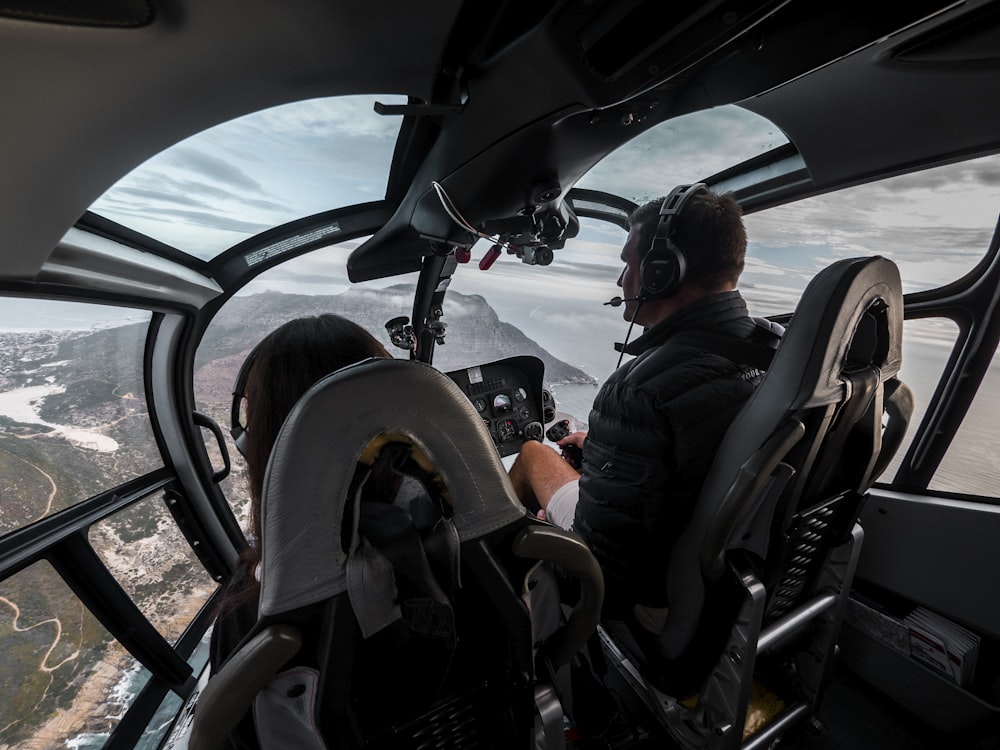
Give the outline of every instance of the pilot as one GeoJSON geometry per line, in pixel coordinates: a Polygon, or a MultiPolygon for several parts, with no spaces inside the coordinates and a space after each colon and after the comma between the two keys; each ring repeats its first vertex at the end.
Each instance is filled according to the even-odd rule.
{"type": "Polygon", "coordinates": [[[731,194],[717,195],[700,184],[676,188],[669,196],[639,206],[630,217],[630,230],[620,256],[626,265],[617,282],[624,295],[607,303],[624,306],[623,319],[646,329],[636,340],[615,346],[633,358],[616,368],[597,394],[589,418],[589,432],[572,433],[559,441],[563,454],[540,442],[527,440],[509,472],[520,499],[555,524],[582,534],[600,563],[606,579],[605,616],[658,634],[666,619],[665,573],[672,546],[691,516],[693,507],[724,432],[762,377],[764,365],[745,362],[744,348],[774,350],[781,328],[750,316],[736,284],[744,266],[746,235],[741,209],[731,194]],[[582,462],[566,460],[572,445],[582,450],[582,462]]]}
{"type": "MultiPolygon", "coordinates": [[[[362,327],[338,315],[329,313],[292,320],[275,329],[258,344],[248,357],[238,378],[234,396],[246,398],[246,428],[234,423],[233,431],[237,446],[246,459],[250,499],[250,544],[240,557],[237,569],[225,587],[218,605],[210,646],[210,660],[213,671],[218,669],[256,622],[260,585],[257,572],[262,555],[256,541],[261,538],[261,499],[269,456],[283,422],[301,396],[321,378],[343,367],[373,357],[391,357],[384,347],[362,327]]],[[[229,746],[235,748],[258,748],[252,720],[248,714],[229,738],[229,746]]],[[[386,471],[384,477],[375,473],[365,489],[379,496],[389,494],[384,483],[394,481],[386,471]]]]}

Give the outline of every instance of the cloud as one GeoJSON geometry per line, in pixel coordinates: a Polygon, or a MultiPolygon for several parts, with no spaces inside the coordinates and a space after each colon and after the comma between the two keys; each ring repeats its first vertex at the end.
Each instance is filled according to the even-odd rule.
{"type": "MultiPolygon", "coordinates": [[[[113,206],[122,213],[147,213],[151,210],[169,211],[169,205],[196,208],[212,211],[219,205],[210,199],[214,198],[219,201],[234,199],[233,194],[206,184],[191,180],[183,182],[165,179],[161,188],[151,188],[123,186],[107,199],[106,205],[113,206]],[[166,184],[174,185],[177,189],[166,189],[166,184]]],[[[277,211],[285,208],[279,204],[268,200],[252,198],[242,198],[241,203],[245,206],[253,207],[266,211],[277,211]]]]}
{"type": "Polygon", "coordinates": [[[1000,164],[995,157],[954,164],[863,185],[773,208],[746,217],[751,253],[783,267],[794,266],[794,255],[812,256],[825,262],[836,258],[880,254],[890,258],[899,265],[908,291],[931,288],[951,282],[966,273],[986,254],[995,229],[1000,192],[1000,164]]]}
{"type": "Polygon", "coordinates": [[[760,116],[733,105],[683,116],[642,133],[583,176],[578,186],[616,193],[639,203],[664,195],[675,185],[698,181],[726,168],[788,142],[786,136],[774,125],[760,116]]]}
{"type": "Polygon", "coordinates": [[[374,102],[399,103],[406,100],[403,96],[351,96],[329,99],[316,99],[284,105],[246,116],[230,123],[225,138],[216,145],[233,158],[283,164],[281,172],[272,176],[284,191],[294,191],[294,180],[312,192],[329,193],[332,186],[338,185],[370,195],[383,195],[391,157],[401,122],[398,116],[381,116],[374,112],[374,102]],[[282,175],[292,174],[291,181],[282,175]]]}
{"type": "MultiPolygon", "coordinates": [[[[266,228],[332,208],[382,197],[401,119],[374,114],[373,102],[401,103],[403,97],[351,96],[305,101],[265,110],[200,133],[159,155],[114,186],[94,207],[99,212],[200,257],[209,257],[266,228]]],[[[765,264],[747,270],[760,276],[782,272],[797,281],[837,257],[879,253],[911,267],[922,284],[932,283],[931,275],[961,275],[983,255],[992,235],[1000,191],[1000,161],[984,158],[868,184],[746,216],[751,254],[765,264]]],[[[681,117],[639,135],[585,175],[579,186],[609,191],[638,202],[662,195],[676,184],[692,182],[787,142],[780,129],[757,115],[732,104],[681,117]]],[[[580,235],[556,253],[550,268],[532,268],[505,254],[485,276],[476,268],[460,269],[457,276],[495,296],[495,284],[516,285],[521,292],[563,299],[578,293],[593,301],[615,295],[624,231],[593,219],[582,219],[580,235]]],[[[283,283],[307,283],[312,274],[342,274],[346,254],[336,253],[334,262],[290,274],[283,283]]],[[[475,247],[473,267],[486,247],[475,247]]]]}
{"type": "Polygon", "coordinates": [[[233,162],[212,155],[192,146],[181,146],[170,150],[168,164],[178,168],[239,190],[248,190],[254,192],[262,192],[262,185],[233,162]]]}
{"type": "Polygon", "coordinates": [[[360,139],[389,140],[394,142],[402,119],[394,115],[382,116],[374,112],[375,101],[390,104],[405,103],[406,98],[398,95],[373,96],[365,95],[325,99],[314,99],[267,109],[233,123],[236,134],[259,140],[268,140],[274,143],[286,142],[298,148],[304,138],[323,142],[332,139],[360,139]]]}
{"type": "Polygon", "coordinates": [[[178,209],[162,208],[157,212],[162,219],[177,219],[189,225],[242,233],[248,235],[256,234],[271,227],[269,222],[255,222],[248,219],[239,219],[235,217],[221,216],[212,212],[178,209]]]}
{"type": "Polygon", "coordinates": [[[263,229],[326,210],[384,197],[388,171],[401,118],[379,116],[372,110],[376,98],[395,104],[403,98],[360,96],[298,102],[248,115],[195,135],[156,156],[119,181],[96,202],[91,210],[151,235],[186,252],[209,257],[263,229]],[[217,229],[216,239],[198,243],[194,230],[217,229]]]}

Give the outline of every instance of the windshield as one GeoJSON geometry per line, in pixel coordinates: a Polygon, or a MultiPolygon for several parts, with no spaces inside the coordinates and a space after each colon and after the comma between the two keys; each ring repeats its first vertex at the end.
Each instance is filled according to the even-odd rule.
{"type": "MultiPolygon", "coordinates": [[[[740,285],[752,314],[763,316],[791,313],[809,278],[835,258],[882,253],[900,265],[907,293],[949,283],[971,269],[988,248],[1000,195],[996,185],[997,157],[988,157],[819,196],[746,216],[749,239],[746,267],[740,285]]],[[[625,231],[609,223],[584,217],[578,235],[557,251],[550,266],[533,266],[505,253],[485,272],[477,264],[490,245],[483,241],[472,248],[471,262],[458,266],[445,299],[444,319],[449,330],[433,356],[435,365],[445,371],[521,353],[534,346],[551,358],[547,382],[559,406],[584,426],[596,389],[620,361],[614,344],[641,333],[629,330],[620,309],[603,304],[616,295],[625,231]]],[[[577,186],[615,194],[639,203],[661,196],[676,184],[693,182],[787,143],[785,136],[771,123],[734,105],[693,113],[653,128],[606,157],[584,176],[577,186]]],[[[342,117],[350,110],[383,127],[380,142],[387,150],[367,157],[369,171],[349,167],[362,159],[356,155],[331,174],[323,208],[328,208],[336,190],[345,190],[346,175],[367,173],[375,183],[375,163],[388,159],[390,139],[385,123],[369,110],[373,99],[359,97],[287,106],[220,126],[212,137],[221,137],[224,132],[258,132],[265,122],[285,124],[284,136],[273,138],[281,144],[303,134],[313,141],[303,111],[317,115],[322,107],[332,107],[341,115],[329,127],[349,143],[355,138],[375,138],[375,131],[342,117]]],[[[282,264],[257,281],[252,288],[294,295],[336,295],[352,288],[341,265],[354,242],[334,253],[310,253],[292,264],[282,264]]],[[[386,279],[371,287],[392,287],[393,297],[406,297],[396,282],[411,288],[412,280],[386,279]]],[[[360,200],[365,194],[363,179],[353,182],[356,192],[335,193],[343,200],[360,200]]],[[[293,173],[302,159],[284,165],[293,173]]],[[[924,329],[914,345],[928,340],[924,329]]],[[[244,205],[241,221],[251,220],[244,205]]],[[[289,185],[296,181],[287,176],[280,184],[289,185]]],[[[377,330],[385,322],[370,320],[377,330]]]]}
{"type": "Polygon", "coordinates": [[[399,117],[383,117],[374,112],[375,101],[391,104],[406,101],[400,96],[350,96],[297,102],[250,114],[205,130],[161,152],[122,178],[94,203],[89,210],[200,259],[209,260],[244,239],[290,221],[341,206],[383,199],[392,155],[400,125],[399,117]]]}
{"type": "Polygon", "coordinates": [[[655,126],[610,154],[597,164],[577,183],[577,187],[607,192],[641,203],[666,194],[674,185],[698,182],[710,176],[788,143],[787,137],[771,121],[734,105],[728,105],[689,114],[655,126]]]}

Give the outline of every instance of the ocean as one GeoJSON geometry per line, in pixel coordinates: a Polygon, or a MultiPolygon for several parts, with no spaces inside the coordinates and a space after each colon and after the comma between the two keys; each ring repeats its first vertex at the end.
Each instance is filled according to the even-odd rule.
{"type": "Polygon", "coordinates": [[[553,397],[557,411],[572,416],[570,427],[571,431],[586,430],[588,417],[595,397],[599,389],[599,385],[563,384],[550,385],[550,391],[553,397]]]}

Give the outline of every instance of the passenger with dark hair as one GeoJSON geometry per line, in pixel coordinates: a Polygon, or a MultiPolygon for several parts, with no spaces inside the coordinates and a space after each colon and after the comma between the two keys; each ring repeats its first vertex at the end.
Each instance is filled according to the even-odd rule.
{"type": "MultiPolygon", "coordinates": [[[[323,377],[344,367],[374,357],[390,358],[389,353],[367,330],[335,313],[291,320],[273,331],[256,346],[243,366],[238,384],[245,382],[242,395],[245,399],[246,428],[234,430],[238,446],[246,460],[250,499],[250,544],[240,556],[237,569],[222,594],[211,638],[210,659],[213,671],[218,669],[256,622],[260,587],[257,572],[261,557],[261,503],[265,472],[274,443],[287,416],[306,391],[323,377]]],[[[230,738],[231,747],[257,747],[257,742],[249,714],[230,738]]],[[[377,474],[365,485],[366,495],[382,495],[388,492],[377,474]]]]}
{"type": "Polygon", "coordinates": [[[776,347],[781,328],[751,317],[736,286],[744,265],[746,238],[741,209],[731,194],[716,195],[702,185],[680,187],[667,197],[644,204],[633,212],[621,257],[626,266],[617,282],[624,294],[609,304],[624,304],[624,320],[645,327],[643,335],[617,347],[634,358],[618,367],[600,389],[589,417],[589,432],[572,433],[559,441],[564,455],[539,442],[527,441],[509,473],[519,496],[528,507],[540,507],[551,522],[582,534],[602,566],[606,582],[604,617],[630,622],[656,634],[666,618],[666,569],[673,544],[688,521],[723,434],[762,377],[761,365],[746,361],[746,341],[754,342],[754,351],[776,347]],[[582,451],[582,462],[566,460],[573,446],[582,451]]]}

